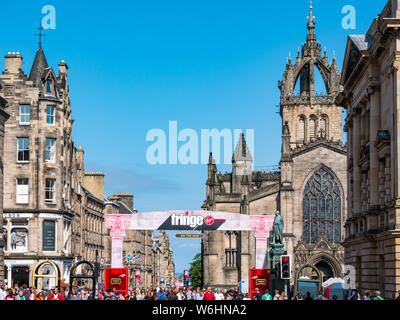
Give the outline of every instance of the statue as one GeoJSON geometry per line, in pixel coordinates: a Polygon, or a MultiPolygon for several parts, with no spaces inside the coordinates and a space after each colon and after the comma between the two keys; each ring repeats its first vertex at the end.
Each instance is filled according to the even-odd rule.
{"type": "Polygon", "coordinates": [[[272,244],[277,245],[283,245],[283,233],[284,221],[282,216],[281,216],[279,211],[276,211],[275,216],[276,216],[275,219],[272,232],[273,232],[273,239],[272,244]]]}

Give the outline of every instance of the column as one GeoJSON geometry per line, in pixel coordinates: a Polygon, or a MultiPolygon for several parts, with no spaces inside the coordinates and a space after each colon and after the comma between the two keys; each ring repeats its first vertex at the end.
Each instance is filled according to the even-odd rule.
{"type": "Polygon", "coordinates": [[[7,286],[9,289],[12,285],[12,266],[10,265],[6,265],[7,269],[7,286]]]}
{"type": "Polygon", "coordinates": [[[380,129],[380,92],[378,86],[370,86],[368,90],[370,101],[370,205],[373,207],[379,207],[379,155],[378,151],[375,146],[376,139],[378,130],[380,129]]]}
{"type": "MultiPolygon", "coordinates": [[[[351,176],[349,172],[348,171],[347,178],[347,184],[348,182],[347,191],[347,207],[348,209],[347,218],[351,218],[354,214],[352,205],[353,197],[353,188],[351,182],[351,176]]],[[[349,123],[347,131],[348,135],[347,134],[348,140],[348,145],[347,149],[348,153],[348,159],[352,159],[353,163],[352,166],[352,170],[354,170],[354,161],[355,157],[353,153],[353,133],[352,122],[351,125],[349,123]]],[[[350,168],[350,163],[348,163],[348,168],[350,168]]],[[[350,235],[350,231],[349,229],[349,233],[350,235]]]]}
{"type": "Polygon", "coordinates": [[[360,128],[361,116],[359,110],[355,110],[353,122],[353,138],[352,142],[353,146],[353,157],[354,155],[353,164],[353,171],[354,191],[353,195],[354,207],[353,205],[354,210],[353,214],[356,216],[360,214],[361,204],[361,184],[360,169],[358,165],[358,157],[360,149],[360,141],[361,135],[360,128]]]}

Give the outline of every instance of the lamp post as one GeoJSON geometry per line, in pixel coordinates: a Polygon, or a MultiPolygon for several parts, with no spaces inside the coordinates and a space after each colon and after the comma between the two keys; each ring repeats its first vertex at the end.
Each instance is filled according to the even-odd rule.
{"type": "Polygon", "coordinates": [[[96,248],[95,256],[94,271],[94,275],[95,277],[93,281],[96,283],[93,286],[93,287],[95,291],[93,294],[93,298],[94,296],[95,300],[98,300],[98,281],[100,265],[98,261],[98,251],[96,248]]]}

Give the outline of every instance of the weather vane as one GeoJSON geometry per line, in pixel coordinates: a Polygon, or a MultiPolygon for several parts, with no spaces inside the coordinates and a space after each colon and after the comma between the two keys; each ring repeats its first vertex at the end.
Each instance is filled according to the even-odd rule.
{"type": "Polygon", "coordinates": [[[40,23],[40,27],[38,28],[39,32],[39,34],[36,34],[34,35],[39,37],[39,47],[41,47],[42,43],[42,37],[46,36],[43,33],[42,35],[42,30],[44,30],[43,26],[40,23]]]}

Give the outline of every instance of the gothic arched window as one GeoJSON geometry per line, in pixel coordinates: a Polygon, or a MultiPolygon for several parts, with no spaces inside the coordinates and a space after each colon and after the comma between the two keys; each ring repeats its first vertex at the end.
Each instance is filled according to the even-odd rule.
{"type": "Polygon", "coordinates": [[[224,233],[225,257],[225,267],[236,267],[237,265],[237,232],[228,231],[224,233]]]}
{"type": "Polygon", "coordinates": [[[316,136],[316,121],[314,117],[310,118],[310,130],[309,137],[310,135],[310,140],[314,140],[316,136]]]}
{"type": "Polygon", "coordinates": [[[330,243],[339,243],[341,239],[342,201],[342,197],[339,184],[337,180],[328,170],[322,167],[316,171],[307,183],[304,190],[303,203],[303,241],[308,244],[315,243],[320,236],[326,237],[330,243]]]}
{"type": "Polygon", "coordinates": [[[320,136],[323,138],[327,138],[327,128],[328,130],[327,116],[326,118],[325,116],[321,118],[320,123],[320,136]]]}
{"type": "Polygon", "coordinates": [[[303,142],[304,142],[305,138],[305,118],[304,116],[300,116],[298,124],[298,141],[303,142]]]}

